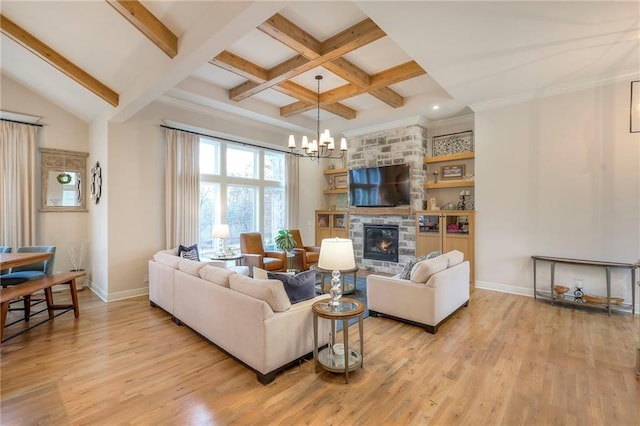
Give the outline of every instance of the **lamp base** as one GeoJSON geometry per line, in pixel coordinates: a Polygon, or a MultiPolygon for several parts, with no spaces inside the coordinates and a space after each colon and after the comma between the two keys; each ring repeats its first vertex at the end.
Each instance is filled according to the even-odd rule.
{"type": "Polygon", "coordinates": [[[331,299],[329,303],[330,306],[335,307],[339,306],[342,302],[340,300],[342,296],[342,288],[340,276],[340,271],[334,270],[332,273],[331,287],[330,290],[331,299]]]}

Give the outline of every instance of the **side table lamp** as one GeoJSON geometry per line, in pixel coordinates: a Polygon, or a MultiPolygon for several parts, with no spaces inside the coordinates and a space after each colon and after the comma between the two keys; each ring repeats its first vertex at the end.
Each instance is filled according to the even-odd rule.
{"type": "Polygon", "coordinates": [[[229,238],[230,234],[229,224],[218,224],[214,225],[212,233],[213,238],[219,238],[219,251],[218,255],[221,257],[225,256],[224,239],[229,238]]]}
{"type": "Polygon", "coordinates": [[[355,268],[355,261],[353,249],[353,244],[350,239],[334,238],[322,239],[318,264],[318,268],[328,270],[332,270],[332,276],[330,293],[331,297],[329,305],[333,307],[339,306],[342,295],[342,288],[340,274],[340,270],[347,270],[355,268]]]}

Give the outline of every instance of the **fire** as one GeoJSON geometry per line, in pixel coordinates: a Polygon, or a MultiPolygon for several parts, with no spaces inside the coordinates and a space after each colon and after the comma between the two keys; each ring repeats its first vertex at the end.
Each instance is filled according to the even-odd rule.
{"type": "Polygon", "coordinates": [[[379,248],[380,248],[382,252],[387,252],[391,245],[391,242],[387,241],[381,241],[379,244],[379,248]]]}

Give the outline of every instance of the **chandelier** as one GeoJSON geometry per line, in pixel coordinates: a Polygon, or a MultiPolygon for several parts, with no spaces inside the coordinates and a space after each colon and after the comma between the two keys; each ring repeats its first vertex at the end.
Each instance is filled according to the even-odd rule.
{"type": "Polygon", "coordinates": [[[324,132],[320,133],[320,82],[323,78],[321,74],[314,77],[317,81],[317,125],[316,134],[317,138],[310,143],[306,135],[302,136],[301,143],[301,149],[304,153],[295,153],[296,144],[294,135],[289,135],[288,146],[292,153],[301,156],[306,156],[313,159],[328,158],[338,159],[343,158],[347,149],[346,138],[341,138],[339,151],[336,151],[334,138],[330,134],[329,130],[325,128],[324,132]]]}

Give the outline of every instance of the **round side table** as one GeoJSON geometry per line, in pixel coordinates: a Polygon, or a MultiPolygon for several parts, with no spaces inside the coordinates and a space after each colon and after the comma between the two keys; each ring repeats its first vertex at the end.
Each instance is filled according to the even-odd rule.
{"type": "Polygon", "coordinates": [[[319,365],[327,371],[345,374],[345,383],[348,383],[349,372],[363,366],[363,313],[365,309],[365,304],[358,300],[351,298],[342,298],[340,306],[334,307],[329,305],[330,299],[324,299],[315,303],[312,306],[314,335],[313,339],[313,351],[315,367],[317,373],[319,365]],[[330,346],[318,351],[318,318],[330,319],[331,323],[331,335],[330,346]],[[349,348],[349,335],[348,320],[358,317],[360,349],[359,351],[349,348]],[[342,321],[343,341],[343,349],[342,354],[335,350],[335,337],[336,321],[342,321]]]}
{"type": "Polygon", "coordinates": [[[237,267],[241,262],[245,255],[241,254],[236,254],[234,255],[215,255],[210,257],[211,260],[224,261],[234,261],[237,267]]]}

